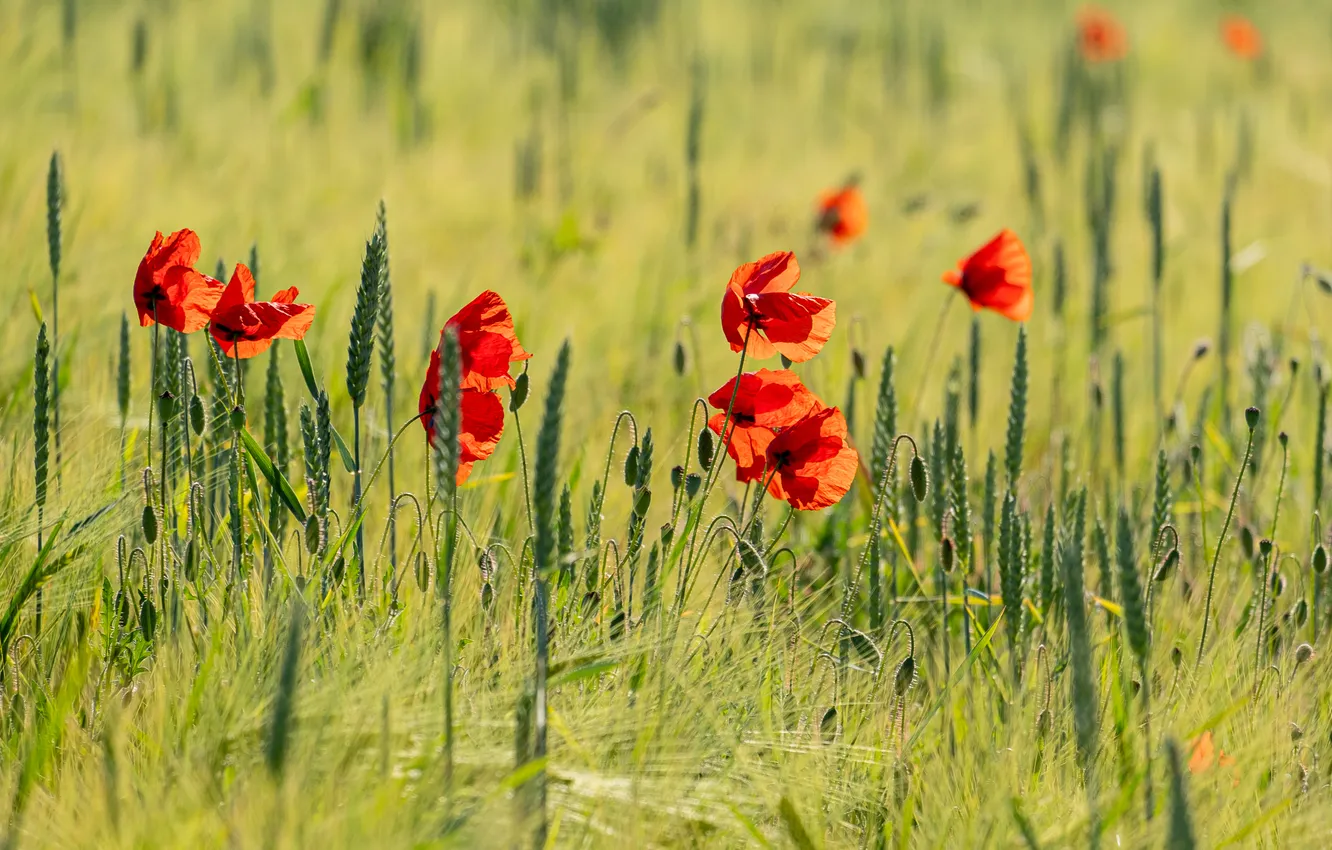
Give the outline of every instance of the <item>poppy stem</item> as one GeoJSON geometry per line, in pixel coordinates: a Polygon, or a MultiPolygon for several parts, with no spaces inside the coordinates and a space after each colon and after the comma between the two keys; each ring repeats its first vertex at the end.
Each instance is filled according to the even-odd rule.
{"type": "Polygon", "coordinates": [[[157,385],[159,337],[160,326],[157,316],[157,302],[153,301],[153,330],[150,387],[149,391],[150,399],[147,438],[148,462],[151,467],[152,435],[154,416],[154,410],[156,406],[156,389],[157,385]]]}
{"type": "Polygon", "coordinates": [[[513,416],[517,437],[520,456],[520,462],[522,469],[522,479],[524,499],[524,505],[528,522],[529,530],[535,534],[535,527],[529,481],[529,471],[519,410],[513,410],[513,416]]]}
{"type": "MultiPolygon", "coordinates": [[[[748,342],[755,324],[751,321],[747,326],[731,397],[728,403],[723,424],[721,449],[715,455],[713,463],[697,503],[698,512],[690,538],[685,566],[681,579],[681,587],[687,587],[688,579],[694,564],[698,534],[704,508],[711,491],[720,475],[720,471],[724,463],[724,457],[728,454],[735,427],[732,416],[748,351],[748,342]]],[[[679,602],[683,604],[683,596],[679,602]]]]}
{"type": "Polygon", "coordinates": [[[945,299],[938,317],[931,339],[916,392],[913,401],[916,411],[919,411],[922,404],[923,394],[926,388],[931,371],[930,367],[935,360],[942,337],[942,333],[949,310],[954,300],[953,294],[959,290],[954,289],[945,299]]]}
{"type": "MultiPolygon", "coordinates": [[[[236,527],[232,529],[233,541],[233,567],[236,579],[240,579],[242,570],[243,522],[243,459],[241,455],[240,440],[239,436],[242,425],[233,413],[232,420],[234,462],[236,466],[236,485],[234,495],[236,508],[231,514],[236,520],[236,527]]],[[[235,372],[237,408],[243,413],[244,399],[244,389],[239,355],[238,340],[232,339],[235,372]]]]}

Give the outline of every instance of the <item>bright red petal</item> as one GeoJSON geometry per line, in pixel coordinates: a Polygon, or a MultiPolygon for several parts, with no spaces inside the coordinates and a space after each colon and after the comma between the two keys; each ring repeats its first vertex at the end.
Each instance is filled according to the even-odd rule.
{"type": "Polygon", "coordinates": [[[504,405],[498,393],[472,390],[463,390],[460,396],[461,430],[459,442],[460,462],[467,463],[487,459],[493,454],[500,440],[504,426],[504,405]]]}
{"type": "MultiPolygon", "coordinates": [[[[762,480],[767,461],[766,454],[768,447],[776,436],[775,430],[767,427],[754,425],[741,425],[733,429],[727,447],[727,452],[736,464],[737,482],[746,483],[762,480]]],[[[709,420],[708,427],[717,434],[722,435],[722,428],[725,418],[724,413],[717,413],[709,420]]]]}
{"type": "Polygon", "coordinates": [[[1011,230],[1003,230],[963,263],[960,286],[975,307],[992,309],[1014,320],[1023,321],[1030,316],[1033,300],[1031,292],[1032,267],[1030,258],[1018,237],[1011,230]]]}
{"type": "Polygon", "coordinates": [[[512,316],[502,298],[494,292],[487,290],[479,295],[447,321],[446,327],[454,327],[458,334],[462,360],[462,386],[467,389],[490,390],[515,385],[509,369],[509,363],[525,360],[531,357],[518,340],[512,316]]]}
{"type": "Polygon", "coordinates": [[[817,510],[836,504],[852,486],[859,468],[859,456],[847,441],[847,425],[838,408],[827,408],[782,431],[768,447],[768,461],[775,474],[769,487],[770,494],[787,501],[799,510],[817,510]]]}
{"type": "Polygon", "coordinates": [[[734,271],[727,287],[742,295],[749,295],[761,293],[788,292],[798,282],[800,275],[799,266],[793,251],[781,251],[768,254],[757,261],[743,264],[734,271]]]}
{"type": "Polygon", "coordinates": [[[714,407],[724,412],[730,407],[734,418],[743,424],[752,424],[773,428],[793,425],[822,404],[803,384],[798,376],[788,370],[761,370],[740,375],[738,391],[736,387],[737,381],[733,378],[709,396],[708,401],[714,407]],[[736,397],[731,404],[732,394],[736,397]]]}
{"type": "Polygon", "coordinates": [[[786,293],[770,293],[750,297],[756,312],[761,316],[759,329],[775,350],[794,362],[804,362],[815,357],[830,338],[835,325],[835,304],[832,300],[809,295],[786,293]]]}

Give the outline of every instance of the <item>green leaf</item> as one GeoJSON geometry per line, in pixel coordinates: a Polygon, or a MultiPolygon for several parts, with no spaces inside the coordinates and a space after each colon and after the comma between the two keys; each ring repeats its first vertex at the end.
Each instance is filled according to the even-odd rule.
{"type": "Polygon", "coordinates": [[[247,430],[242,430],[240,433],[247,452],[263,474],[265,478],[297,521],[303,524],[306,520],[306,515],[290,484],[275,466],[259,444],[247,430]]]}
{"type": "Polygon", "coordinates": [[[294,345],[299,365],[308,390],[312,398],[317,399],[319,394],[318,384],[315,379],[308,350],[303,340],[295,340],[294,345]]]}
{"type": "Polygon", "coordinates": [[[1002,610],[989,629],[974,646],[962,664],[954,671],[951,681],[942,689],[933,704],[916,722],[916,729],[903,748],[904,753],[910,750],[916,741],[928,729],[930,719],[942,706],[945,700],[965,676],[970,667],[978,656],[987,649],[999,627],[1003,623],[1007,610],[1002,610]]]}
{"type": "MultiPolygon", "coordinates": [[[[308,350],[303,340],[295,340],[294,345],[301,372],[308,390],[312,398],[317,400],[319,396],[319,389],[314,374],[308,350]]],[[[329,426],[343,464],[347,472],[355,473],[355,460],[344,440],[335,428],[329,426]]]]}
{"type": "Polygon", "coordinates": [[[355,461],[353,456],[341,435],[335,428],[330,425],[330,430],[333,438],[346,471],[350,473],[355,473],[356,469],[355,461]]]}
{"type": "Polygon", "coordinates": [[[553,688],[574,683],[585,679],[592,678],[616,668],[619,663],[618,659],[591,660],[576,667],[570,665],[558,670],[558,665],[552,667],[548,683],[548,688],[553,688]]]}
{"type": "Polygon", "coordinates": [[[801,850],[815,850],[816,845],[803,823],[795,806],[788,796],[783,795],[779,804],[779,813],[787,831],[789,837],[794,845],[801,850]]]}

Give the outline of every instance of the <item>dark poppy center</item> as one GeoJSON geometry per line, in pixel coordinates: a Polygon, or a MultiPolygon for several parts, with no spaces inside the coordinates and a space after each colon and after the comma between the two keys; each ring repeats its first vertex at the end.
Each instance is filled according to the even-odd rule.
{"type": "Polygon", "coordinates": [[[167,296],[160,284],[154,284],[152,288],[142,295],[143,299],[150,305],[160,301],[166,300],[167,296]]]}
{"type": "Polygon", "coordinates": [[[783,450],[773,454],[771,459],[774,467],[780,470],[790,463],[791,459],[791,451],[783,450]]]}
{"type": "Polygon", "coordinates": [[[230,342],[234,343],[246,338],[246,333],[242,330],[237,330],[215,321],[213,321],[213,327],[230,342]]]}

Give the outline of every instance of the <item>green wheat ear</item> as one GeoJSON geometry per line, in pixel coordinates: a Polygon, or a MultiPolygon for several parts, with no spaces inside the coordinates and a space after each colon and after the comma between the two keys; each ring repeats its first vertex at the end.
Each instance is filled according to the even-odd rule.
{"type": "Polygon", "coordinates": [[[558,490],[558,465],[563,415],[563,402],[567,381],[571,349],[567,340],[561,348],[552,372],[538,438],[534,471],[534,508],[536,523],[536,538],[534,546],[534,560],[537,570],[547,574],[554,566],[553,557],[556,547],[556,494],[558,490]]]}
{"type": "Polygon", "coordinates": [[[379,310],[376,317],[381,379],[386,395],[388,407],[392,407],[392,389],[394,382],[396,364],[394,330],[394,309],[390,270],[385,203],[381,199],[377,213],[375,235],[380,243],[382,255],[379,270],[379,310]]]}
{"type": "Polygon", "coordinates": [[[435,435],[433,457],[437,491],[446,506],[451,506],[456,490],[456,479],[459,467],[459,443],[461,423],[461,354],[456,330],[451,327],[445,329],[440,342],[440,381],[438,389],[438,400],[433,414],[435,435]]]}
{"type": "Polygon", "coordinates": [[[981,353],[981,327],[979,316],[973,316],[970,331],[968,354],[968,367],[967,400],[968,424],[969,428],[974,431],[978,424],[981,353]]]}
{"type": "Polygon", "coordinates": [[[1153,560],[1157,559],[1154,549],[1164,527],[1172,521],[1172,495],[1169,477],[1169,465],[1167,456],[1164,450],[1159,450],[1156,465],[1151,534],[1153,560]]]}
{"type": "Polygon", "coordinates": [[[687,192],[685,226],[685,247],[691,249],[696,245],[701,202],[699,169],[702,129],[706,102],[706,65],[701,56],[696,55],[692,63],[690,82],[690,105],[686,132],[685,153],[687,176],[687,192]]]}
{"type": "Polygon", "coordinates": [[[1196,847],[1189,805],[1186,792],[1186,782],[1181,760],[1181,754],[1177,743],[1172,739],[1165,742],[1170,776],[1170,792],[1169,825],[1166,846],[1167,850],[1192,850],[1196,847]]]}
{"type": "Polygon", "coordinates": [[[50,439],[51,379],[50,350],[45,321],[39,328],[34,355],[33,380],[34,412],[33,423],[36,503],[40,509],[45,505],[47,496],[48,462],[50,439]]]}
{"type": "Polygon", "coordinates": [[[950,469],[951,480],[949,488],[950,502],[950,511],[953,518],[951,532],[963,570],[967,569],[971,565],[973,543],[972,538],[971,511],[968,498],[968,479],[963,448],[959,444],[954,447],[950,469]]]}
{"type": "Polygon", "coordinates": [[[1123,619],[1130,647],[1145,675],[1150,643],[1149,627],[1146,618],[1143,591],[1138,572],[1132,524],[1126,508],[1121,506],[1118,511],[1116,527],[1116,548],[1120,596],[1124,612],[1123,619]]]}
{"type": "Polygon", "coordinates": [[[1021,605],[1021,570],[1019,564],[1019,537],[1016,496],[1011,490],[1004,496],[999,525],[998,556],[1001,594],[1005,612],[1006,626],[1010,649],[1010,659],[1013,685],[1016,690],[1020,680],[1020,656],[1019,645],[1023,620],[1021,605]]]}
{"type": "Polygon", "coordinates": [[[890,346],[885,350],[875,410],[875,426],[873,436],[871,455],[871,471],[876,483],[886,467],[892,450],[892,445],[897,432],[898,404],[895,383],[896,359],[894,348],[890,346]]]}
{"type": "Polygon", "coordinates": [[[346,366],[346,385],[354,406],[358,408],[364,404],[373,354],[385,253],[384,237],[377,230],[366,245],[349,338],[346,366]]]}
{"type": "Polygon", "coordinates": [[[266,737],[265,760],[272,777],[279,778],[283,775],[290,744],[302,635],[302,622],[304,615],[299,597],[292,606],[276,691],[266,737]]]}
{"type": "Polygon", "coordinates": [[[1010,405],[1007,423],[1007,430],[1005,450],[1005,469],[1007,473],[1009,490],[1015,490],[1021,473],[1023,449],[1025,440],[1028,384],[1027,337],[1025,326],[1020,325],[1010,389],[1010,405]]]}
{"type": "Polygon", "coordinates": [[[131,386],[130,336],[128,315],[122,311],[117,376],[117,400],[122,430],[128,418],[131,386]]]}
{"type": "Polygon", "coordinates": [[[1087,792],[1092,824],[1090,828],[1093,834],[1099,829],[1095,808],[1094,762],[1097,730],[1096,704],[1091,643],[1084,593],[1084,571],[1083,542],[1086,536],[1086,512],[1087,494],[1084,488],[1073,497],[1074,504],[1067,534],[1061,542],[1059,555],[1064,591],[1065,615],[1069,642],[1070,700],[1073,707],[1076,749],[1087,792]]]}
{"type": "Polygon", "coordinates": [[[1055,571],[1056,549],[1055,541],[1056,519],[1053,499],[1047,506],[1042,542],[1041,559],[1041,570],[1039,578],[1039,596],[1040,608],[1044,616],[1048,616],[1054,602],[1056,569],[1055,571]]]}

